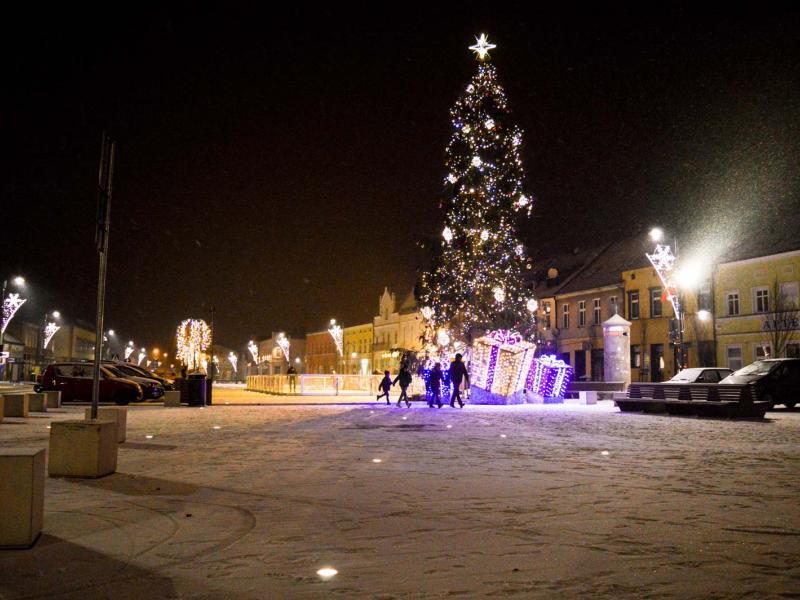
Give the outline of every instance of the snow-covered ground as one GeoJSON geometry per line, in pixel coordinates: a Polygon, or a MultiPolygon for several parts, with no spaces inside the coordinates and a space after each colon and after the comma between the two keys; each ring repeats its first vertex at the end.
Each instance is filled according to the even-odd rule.
{"type": "MultiPolygon", "coordinates": [[[[621,414],[610,406],[584,407],[544,406],[399,409],[379,406],[216,406],[203,409],[134,407],[128,411],[128,441],[120,447],[118,473],[96,481],[47,479],[45,533],[33,550],[0,552],[0,598],[216,599],[317,598],[736,598],[797,597],[800,581],[800,412],[770,412],[767,422],[738,422],[621,414]],[[339,573],[325,582],[315,572],[328,565],[339,573]]],[[[77,408],[0,424],[0,446],[46,446],[48,419],[76,416],[77,408]]]]}

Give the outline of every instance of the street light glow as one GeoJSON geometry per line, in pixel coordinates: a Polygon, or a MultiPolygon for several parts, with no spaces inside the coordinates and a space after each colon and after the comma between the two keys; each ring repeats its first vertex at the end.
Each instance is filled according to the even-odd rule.
{"type": "Polygon", "coordinates": [[[707,310],[699,310],[697,314],[699,320],[702,321],[708,321],[710,318],[710,312],[707,310]]]}
{"type": "Polygon", "coordinates": [[[650,239],[654,242],[658,243],[663,239],[664,233],[662,229],[658,227],[655,227],[650,230],[649,235],[650,239]]]}
{"type": "Polygon", "coordinates": [[[51,314],[53,318],[58,319],[61,317],[60,312],[57,310],[51,312],[51,314]]]}
{"type": "Polygon", "coordinates": [[[699,261],[694,260],[680,266],[675,275],[675,280],[679,287],[685,289],[694,289],[699,285],[702,279],[703,269],[699,261]]]}
{"type": "Polygon", "coordinates": [[[113,336],[115,335],[115,331],[113,329],[109,329],[108,331],[108,335],[113,336]]]}

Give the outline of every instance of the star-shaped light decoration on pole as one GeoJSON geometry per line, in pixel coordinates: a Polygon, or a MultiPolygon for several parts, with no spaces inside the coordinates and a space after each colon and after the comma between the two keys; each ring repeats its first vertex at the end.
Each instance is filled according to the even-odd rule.
{"type": "Polygon", "coordinates": [[[3,304],[2,327],[2,332],[5,332],[7,326],[17,311],[26,301],[26,299],[21,299],[19,293],[10,293],[6,299],[5,297],[3,304]]]}
{"type": "Polygon", "coordinates": [[[277,344],[282,350],[287,362],[291,361],[290,360],[290,340],[286,337],[284,333],[279,333],[277,340],[277,344]]]}
{"type": "Polygon", "coordinates": [[[238,358],[237,356],[233,351],[229,352],[228,359],[231,364],[233,368],[234,373],[237,373],[237,368],[238,358]]]}
{"type": "Polygon", "coordinates": [[[328,330],[334,341],[340,357],[343,356],[343,331],[341,326],[337,325],[335,319],[331,319],[330,324],[331,326],[328,330]]]}
{"type": "Polygon", "coordinates": [[[54,335],[60,328],[56,322],[48,322],[44,329],[44,338],[43,349],[46,349],[54,335]]]}
{"type": "Polygon", "coordinates": [[[673,271],[676,259],[669,245],[656,244],[654,254],[646,254],[646,256],[653,266],[657,273],[664,287],[668,299],[672,305],[676,316],[680,314],[680,305],[675,284],[673,280],[673,271]]]}
{"type": "Polygon", "coordinates": [[[126,362],[129,360],[131,355],[134,351],[134,344],[132,340],[130,340],[124,350],[124,357],[126,362]]]}
{"type": "Polygon", "coordinates": [[[247,347],[253,359],[254,363],[258,364],[259,362],[258,347],[253,340],[250,340],[247,347]]]}
{"type": "Polygon", "coordinates": [[[475,52],[478,59],[482,61],[489,56],[488,51],[497,48],[497,46],[488,42],[488,36],[483,33],[478,37],[476,37],[476,44],[468,48],[475,52]]]}

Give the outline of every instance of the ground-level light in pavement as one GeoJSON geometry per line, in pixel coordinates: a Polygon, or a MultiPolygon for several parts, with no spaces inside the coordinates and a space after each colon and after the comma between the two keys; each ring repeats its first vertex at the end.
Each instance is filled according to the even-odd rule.
{"type": "Polygon", "coordinates": [[[449,424],[445,427],[449,429],[453,427],[451,426],[453,425],[449,424]]]}
{"type": "Polygon", "coordinates": [[[154,436],[150,434],[144,436],[146,437],[144,438],[149,439],[153,439],[154,436]]]}
{"type": "Polygon", "coordinates": [[[218,430],[222,428],[218,425],[214,425],[213,428],[214,430],[218,430]]]}
{"type": "Polygon", "coordinates": [[[500,434],[501,439],[502,438],[506,438],[508,436],[505,434],[500,434]]]}
{"type": "Polygon", "coordinates": [[[372,461],[374,463],[381,463],[382,461],[382,459],[378,458],[373,458],[372,461]]]}
{"type": "Polygon", "coordinates": [[[407,418],[408,417],[404,416],[403,415],[402,420],[407,420],[407,418]]]}
{"type": "Polygon", "coordinates": [[[324,567],[317,570],[317,574],[324,579],[328,579],[338,574],[337,570],[331,567],[324,567]]]}
{"type": "Polygon", "coordinates": [[[601,451],[601,455],[606,456],[610,455],[609,454],[609,452],[605,450],[603,451],[601,451]]]}

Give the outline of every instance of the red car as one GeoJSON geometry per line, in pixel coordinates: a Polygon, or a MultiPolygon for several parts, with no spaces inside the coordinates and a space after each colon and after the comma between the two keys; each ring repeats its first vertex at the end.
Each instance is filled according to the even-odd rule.
{"type": "MultiPolygon", "coordinates": [[[[62,402],[77,401],[91,401],[92,397],[93,373],[94,364],[90,363],[57,363],[48,366],[40,379],[40,383],[36,387],[36,391],[60,391],[62,402]]],[[[143,391],[140,385],[132,381],[119,377],[114,376],[111,372],[101,366],[99,393],[99,402],[113,402],[119,405],[123,405],[142,400],[143,396],[143,391]]]]}

